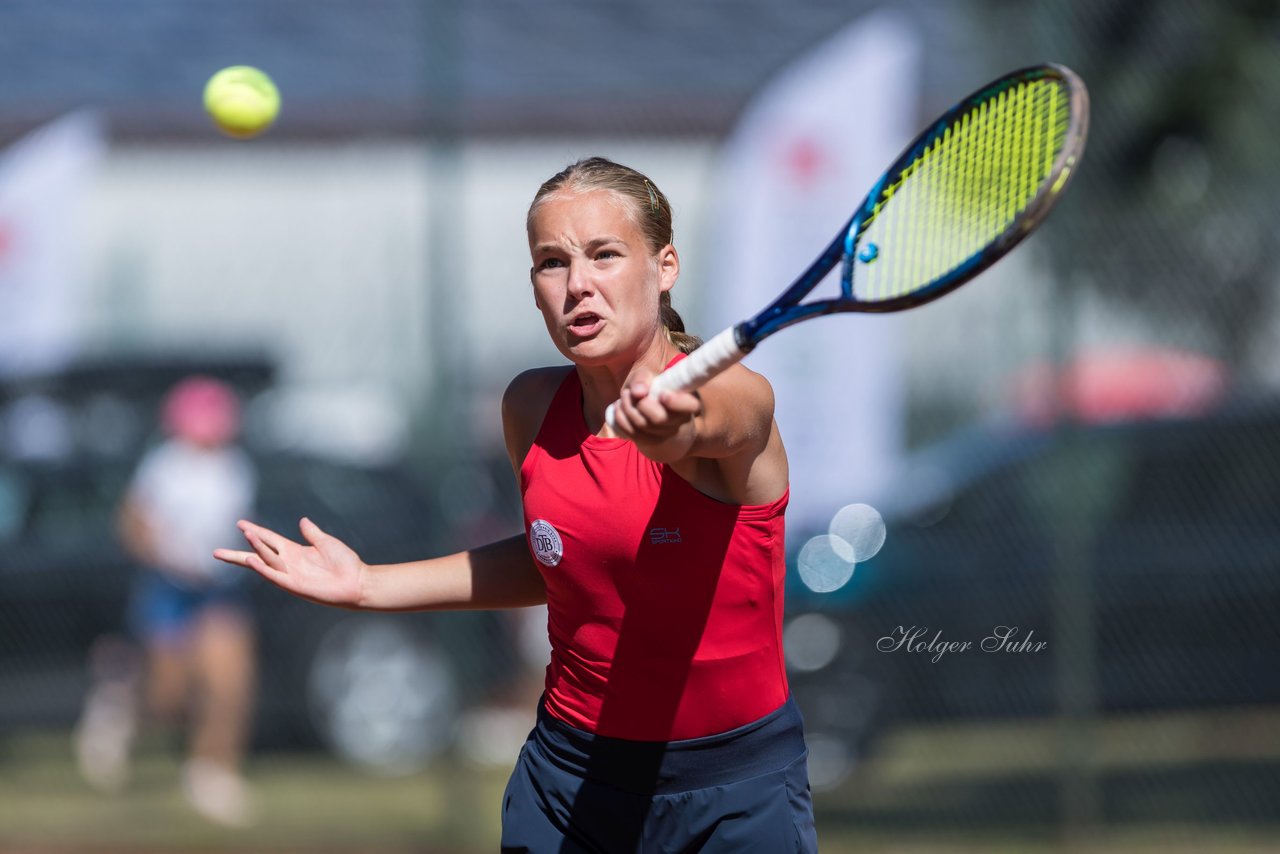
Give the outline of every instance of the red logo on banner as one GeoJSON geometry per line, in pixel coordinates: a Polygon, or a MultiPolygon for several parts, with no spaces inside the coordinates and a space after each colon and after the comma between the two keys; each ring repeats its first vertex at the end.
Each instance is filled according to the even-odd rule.
{"type": "Polygon", "coordinates": [[[816,141],[808,137],[798,137],[788,143],[783,151],[783,159],[788,175],[795,184],[802,188],[810,187],[821,173],[825,171],[829,161],[827,153],[816,141]]]}
{"type": "Polygon", "coordinates": [[[3,263],[13,242],[12,229],[6,221],[0,219],[0,264],[3,263]]]}

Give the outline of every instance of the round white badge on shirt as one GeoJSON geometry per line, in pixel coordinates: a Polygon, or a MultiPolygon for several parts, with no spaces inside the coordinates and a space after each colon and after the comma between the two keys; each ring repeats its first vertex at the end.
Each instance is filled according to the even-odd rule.
{"type": "Polygon", "coordinates": [[[557,530],[548,522],[538,518],[530,526],[530,542],[536,559],[543,564],[550,567],[558,565],[563,555],[563,545],[557,530]]]}

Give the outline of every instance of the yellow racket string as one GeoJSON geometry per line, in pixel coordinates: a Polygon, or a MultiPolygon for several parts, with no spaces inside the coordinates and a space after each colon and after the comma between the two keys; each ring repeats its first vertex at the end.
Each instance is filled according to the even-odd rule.
{"type": "Polygon", "coordinates": [[[874,260],[855,263],[854,292],[860,300],[881,301],[903,296],[942,278],[1005,232],[1038,194],[1065,142],[1069,119],[1069,94],[1058,80],[1038,78],[1013,85],[963,115],[934,140],[882,191],[858,243],[863,248],[875,244],[874,260]]]}

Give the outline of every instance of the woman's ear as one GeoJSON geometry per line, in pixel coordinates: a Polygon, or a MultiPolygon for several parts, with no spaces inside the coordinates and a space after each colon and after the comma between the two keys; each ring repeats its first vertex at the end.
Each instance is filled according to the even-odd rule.
{"type": "Polygon", "coordinates": [[[673,245],[667,244],[658,254],[659,288],[661,292],[669,291],[675,284],[679,277],[680,263],[678,253],[673,245]]]}

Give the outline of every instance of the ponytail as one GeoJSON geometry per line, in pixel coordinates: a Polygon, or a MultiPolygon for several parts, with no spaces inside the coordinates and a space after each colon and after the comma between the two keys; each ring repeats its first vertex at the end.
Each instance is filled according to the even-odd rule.
{"type": "Polygon", "coordinates": [[[664,291],[660,296],[659,307],[660,319],[670,341],[682,352],[687,354],[698,348],[703,342],[699,338],[685,332],[684,322],[679,314],[672,305],[669,291],[664,291]]]}

